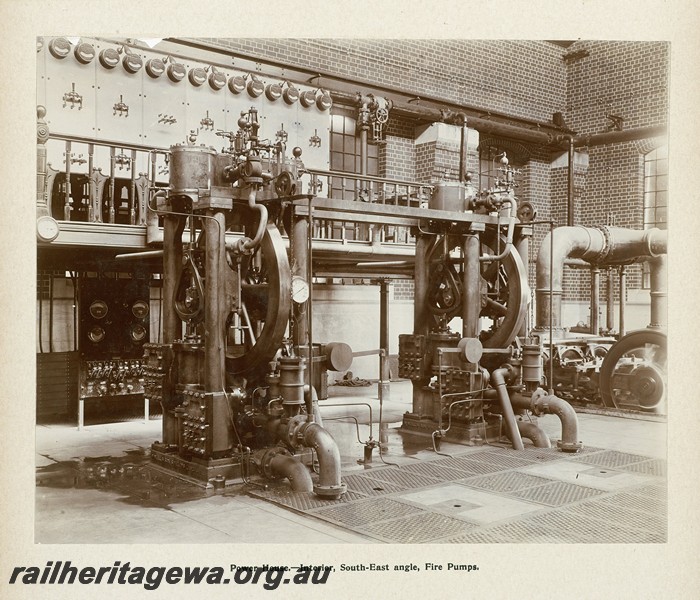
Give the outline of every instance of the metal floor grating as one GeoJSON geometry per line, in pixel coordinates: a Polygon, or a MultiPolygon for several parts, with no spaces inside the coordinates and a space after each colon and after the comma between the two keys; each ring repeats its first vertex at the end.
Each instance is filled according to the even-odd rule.
{"type": "Polygon", "coordinates": [[[550,506],[560,506],[595,496],[603,494],[603,492],[599,490],[565,482],[551,482],[544,485],[529,488],[509,493],[510,496],[550,506]]]}
{"type": "MultiPolygon", "coordinates": [[[[407,544],[418,543],[476,544],[481,543],[664,543],[667,539],[667,492],[665,479],[658,474],[664,472],[665,461],[611,450],[596,449],[582,456],[561,453],[555,449],[528,449],[522,452],[488,447],[469,451],[455,456],[391,467],[381,467],[352,473],[342,478],[349,489],[342,499],[329,502],[308,494],[286,492],[278,489],[254,490],[252,494],[381,542],[407,544]],[[527,472],[529,466],[555,460],[612,468],[635,475],[635,483],[613,491],[600,490],[527,472]],[[469,509],[453,513],[445,505],[454,502],[455,487],[474,490],[476,506],[489,506],[488,496],[492,496],[495,508],[507,497],[526,508],[518,515],[509,514],[490,522],[475,523],[479,518],[471,518],[469,509]]],[[[470,491],[459,499],[468,504],[470,491]]]]}
{"type": "Polygon", "coordinates": [[[401,469],[409,473],[420,475],[436,479],[440,481],[449,481],[459,479],[463,479],[466,472],[439,465],[434,461],[426,462],[413,464],[402,466],[401,469]]]}
{"type": "Polygon", "coordinates": [[[425,543],[449,536],[465,533],[476,526],[451,517],[431,512],[422,512],[418,514],[394,520],[371,523],[359,528],[358,531],[368,534],[373,537],[392,543],[425,543]]]}
{"type": "Polygon", "coordinates": [[[363,473],[363,477],[367,477],[378,481],[391,483],[407,489],[420,488],[441,483],[439,479],[435,477],[428,477],[408,472],[404,469],[396,467],[375,469],[363,473]]]}
{"type": "Polygon", "coordinates": [[[516,471],[508,471],[491,475],[487,475],[468,479],[461,483],[466,486],[505,493],[517,491],[528,488],[543,485],[552,481],[545,478],[516,471]]]}
{"type": "Polygon", "coordinates": [[[385,498],[371,498],[348,504],[340,505],[316,511],[315,515],[342,525],[348,525],[354,527],[362,527],[371,523],[390,519],[394,519],[421,512],[420,508],[385,498]]]}
{"type": "Polygon", "coordinates": [[[612,468],[625,469],[627,465],[636,463],[649,461],[649,457],[638,455],[625,453],[613,450],[607,450],[602,452],[582,456],[576,458],[581,462],[597,466],[612,468]]]}

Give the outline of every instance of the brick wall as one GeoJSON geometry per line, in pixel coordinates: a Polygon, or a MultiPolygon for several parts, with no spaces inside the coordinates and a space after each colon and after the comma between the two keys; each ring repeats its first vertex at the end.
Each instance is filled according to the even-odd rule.
{"type": "Polygon", "coordinates": [[[547,121],[551,120],[553,112],[563,111],[566,103],[566,65],[561,59],[565,49],[543,41],[506,40],[501,41],[481,40],[380,39],[245,39],[213,38],[206,41],[214,45],[257,57],[363,80],[374,84],[392,86],[417,95],[438,97],[451,102],[478,107],[519,117],[547,121]]]}

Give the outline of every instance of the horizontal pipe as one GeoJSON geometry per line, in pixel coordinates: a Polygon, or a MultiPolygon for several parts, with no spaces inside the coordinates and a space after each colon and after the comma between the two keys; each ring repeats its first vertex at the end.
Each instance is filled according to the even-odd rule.
{"type": "Polygon", "coordinates": [[[667,232],[655,228],[646,230],[634,230],[611,227],[601,227],[595,228],[576,226],[557,228],[547,234],[540,245],[536,266],[536,329],[543,330],[549,327],[549,314],[550,294],[552,302],[552,329],[561,329],[561,306],[563,291],[563,275],[564,265],[567,259],[576,258],[601,266],[619,264],[646,258],[651,258],[667,253],[667,232]]]}
{"type": "Polygon", "coordinates": [[[608,132],[596,134],[582,135],[574,137],[573,142],[574,147],[588,147],[639,140],[668,135],[668,128],[666,125],[658,125],[627,130],[608,132]]]}
{"type": "Polygon", "coordinates": [[[517,421],[517,425],[522,437],[529,439],[533,442],[534,446],[538,448],[551,448],[551,443],[548,437],[544,431],[534,423],[523,421],[517,421]]]}

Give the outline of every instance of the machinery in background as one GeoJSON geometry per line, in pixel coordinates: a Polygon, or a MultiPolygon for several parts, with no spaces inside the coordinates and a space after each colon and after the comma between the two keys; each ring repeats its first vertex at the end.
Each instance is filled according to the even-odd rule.
{"type": "MultiPolygon", "coordinates": [[[[573,401],[600,404],[613,408],[650,412],[663,412],[665,408],[666,336],[664,332],[667,318],[666,265],[667,233],[658,229],[638,231],[612,227],[592,227],[571,226],[556,228],[544,238],[537,257],[537,312],[535,330],[545,341],[545,350],[550,377],[558,393],[573,401]],[[562,326],[561,304],[564,267],[570,261],[591,268],[591,322],[588,328],[579,327],[568,330],[562,326]],[[650,323],[647,329],[624,334],[624,318],[625,286],[624,266],[638,261],[649,261],[651,276],[651,306],[650,323]],[[599,275],[601,269],[620,267],[620,319],[621,337],[599,335],[599,275]]],[[[608,330],[612,330],[612,286],[608,284],[608,330]]]]}
{"type": "MultiPolygon", "coordinates": [[[[150,209],[163,218],[163,343],[146,345],[146,396],[160,400],[163,407],[163,440],[152,447],[152,460],[158,465],[203,481],[219,483],[256,474],[271,478],[288,478],[293,491],[312,491],[322,498],[336,499],[346,491],[340,477],[340,455],[333,437],[321,426],[313,380],[314,353],[309,360],[310,334],[305,308],[310,295],[310,279],[307,268],[308,224],[292,216],[289,202],[300,194],[301,149],[295,147],[292,159],[286,158],[285,138],[270,142],[260,138],[257,109],[241,113],[237,132],[222,132],[231,144],[224,153],[196,143],[192,135],[188,143],[170,147],[170,188],[154,192],[150,209]],[[291,239],[289,258],[277,222],[284,223],[291,239]],[[318,477],[313,480],[308,466],[318,464],[318,477]]],[[[322,359],[347,369],[342,347],[322,359]]]]}

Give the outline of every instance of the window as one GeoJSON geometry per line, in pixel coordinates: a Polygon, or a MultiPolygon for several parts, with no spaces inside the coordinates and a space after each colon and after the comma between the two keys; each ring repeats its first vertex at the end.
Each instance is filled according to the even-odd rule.
{"type": "Polygon", "coordinates": [[[667,229],[668,185],[668,146],[663,146],[645,155],[644,182],[644,229],[655,227],[661,229],[667,229]]]}
{"type": "MultiPolygon", "coordinates": [[[[356,119],[349,114],[338,113],[331,116],[331,141],[330,146],[331,170],[359,174],[361,170],[361,140],[359,134],[356,130],[356,119]]],[[[342,178],[332,177],[331,194],[332,198],[354,200],[356,197],[354,180],[346,180],[343,185],[342,178]]],[[[378,145],[368,144],[367,152],[368,158],[368,175],[378,175],[378,145]]]]}
{"type": "MultiPolygon", "coordinates": [[[[644,206],[643,225],[645,229],[652,228],[667,229],[668,219],[667,215],[668,201],[668,146],[662,146],[646,155],[644,163],[644,206]]],[[[643,262],[643,278],[642,287],[646,289],[650,288],[650,267],[648,262],[643,262]]]]}

